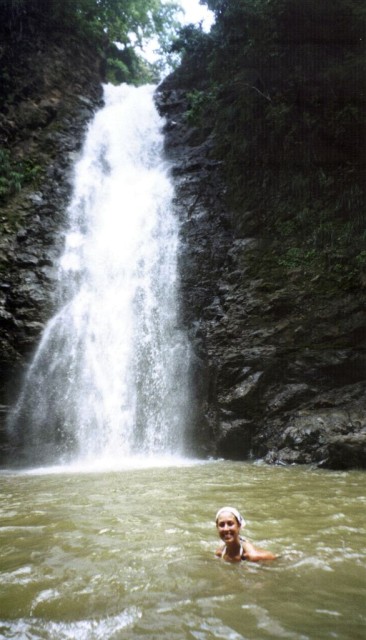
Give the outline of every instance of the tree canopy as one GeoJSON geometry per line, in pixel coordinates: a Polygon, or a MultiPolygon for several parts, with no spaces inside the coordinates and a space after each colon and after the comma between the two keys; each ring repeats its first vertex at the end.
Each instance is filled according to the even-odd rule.
{"type": "MultiPolygon", "coordinates": [[[[37,29],[46,29],[53,33],[60,34],[70,32],[76,33],[78,37],[90,40],[97,46],[105,46],[108,42],[110,46],[109,52],[111,68],[117,76],[117,80],[137,81],[149,79],[144,76],[139,79],[139,72],[147,70],[148,65],[142,62],[138,52],[149,38],[154,37],[163,44],[172,37],[178,27],[177,13],[181,8],[171,0],[0,0],[0,32],[19,39],[30,29],[34,34],[35,24],[37,29]],[[113,48],[113,43],[118,43],[118,47],[113,48]]],[[[150,76],[154,70],[150,67],[150,76]]]]}

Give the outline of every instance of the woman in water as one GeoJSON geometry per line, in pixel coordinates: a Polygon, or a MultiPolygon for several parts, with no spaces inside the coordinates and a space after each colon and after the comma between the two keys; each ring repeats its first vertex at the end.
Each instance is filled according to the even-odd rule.
{"type": "Polygon", "coordinates": [[[268,551],[256,548],[247,539],[240,537],[240,530],[242,526],[245,526],[245,522],[238,510],[232,507],[223,507],[216,513],[216,526],[220,537],[224,545],[216,550],[216,556],[217,556],[228,562],[238,562],[245,560],[255,562],[263,560],[274,560],[277,556],[268,551]]]}

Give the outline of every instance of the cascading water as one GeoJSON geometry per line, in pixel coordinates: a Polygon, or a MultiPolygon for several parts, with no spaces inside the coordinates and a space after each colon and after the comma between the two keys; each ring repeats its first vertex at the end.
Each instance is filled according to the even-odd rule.
{"type": "Polygon", "coordinates": [[[74,193],[69,210],[69,224],[59,268],[61,308],[48,324],[26,378],[23,390],[10,418],[10,430],[33,461],[51,462],[78,459],[125,458],[134,454],[181,454],[184,447],[184,428],[187,417],[189,349],[185,334],[177,325],[177,270],[178,226],[172,203],[173,191],[163,153],[162,121],[154,107],[152,86],[136,88],[125,85],[115,87],[107,85],[105,89],[105,107],[97,113],[89,129],[82,156],[75,169],[74,193]]]}

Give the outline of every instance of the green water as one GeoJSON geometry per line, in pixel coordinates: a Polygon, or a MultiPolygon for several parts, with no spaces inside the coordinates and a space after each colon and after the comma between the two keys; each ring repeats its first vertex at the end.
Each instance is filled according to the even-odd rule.
{"type": "Polygon", "coordinates": [[[0,532],[0,638],[96,640],[155,638],[160,640],[189,639],[263,640],[268,638],[357,640],[366,637],[365,473],[359,472],[332,473],[301,468],[277,468],[245,463],[212,462],[187,466],[131,469],[111,472],[30,474],[5,472],[1,473],[0,532]],[[218,541],[213,521],[216,509],[226,503],[238,506],[247,520],[245,535],[254,542],[282,555],[274,563],[263,565],[244,563],[232,566],[213,557],[218,541]]]}

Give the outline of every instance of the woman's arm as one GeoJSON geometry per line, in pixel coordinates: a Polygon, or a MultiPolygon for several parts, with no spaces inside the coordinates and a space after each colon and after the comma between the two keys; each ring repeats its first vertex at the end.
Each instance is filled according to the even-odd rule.
{"type": "Polygon", "coordinates": [[[254,562],[266,560],[275,560],[278,556],[269,551],[257,548],[253,544],[246,540],[243,543],[244,556],[243,556],[246,560],[254,562]]]}

